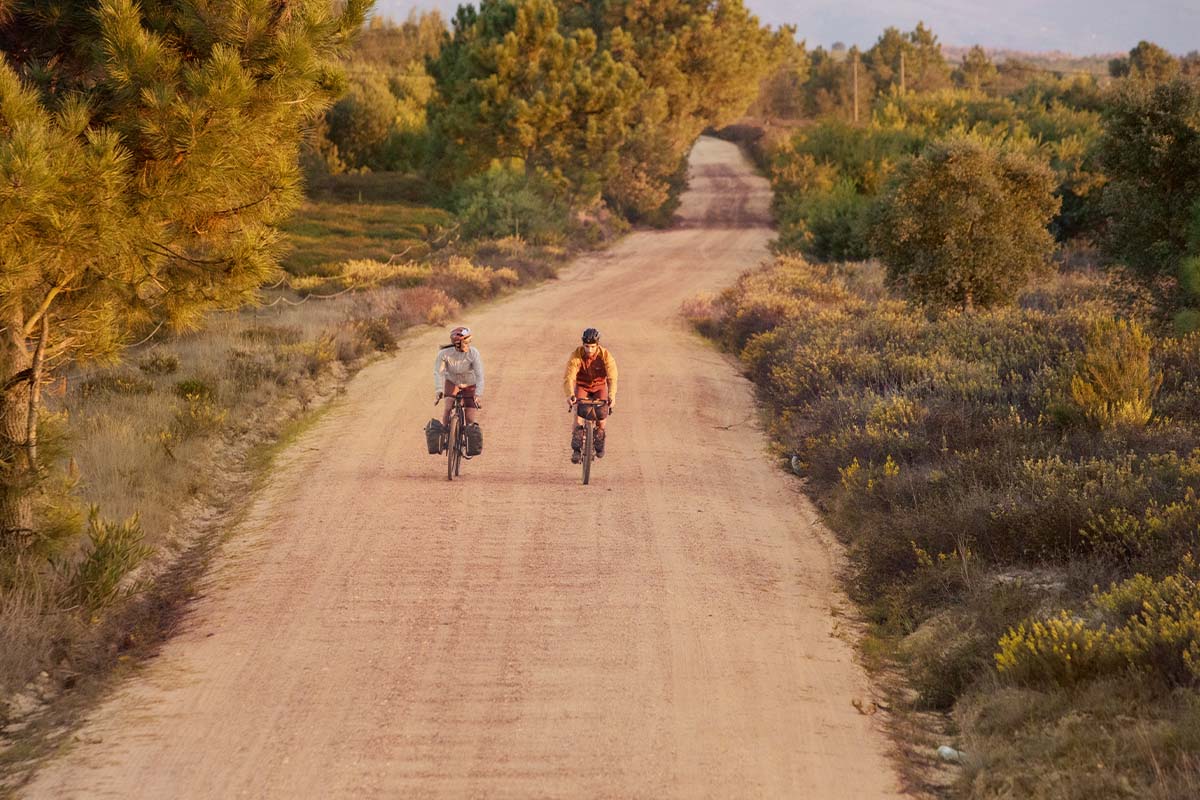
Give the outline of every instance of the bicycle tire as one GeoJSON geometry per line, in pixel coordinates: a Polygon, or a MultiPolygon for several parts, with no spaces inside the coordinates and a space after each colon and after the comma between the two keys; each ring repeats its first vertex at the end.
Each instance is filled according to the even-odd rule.
{"type": "Polygon", "coordinates": [[[582,462],[582,481],[583,485],[588,485],[590,480],[590,471],[593,457],[594,447],[594,423],[590,420],[585,421],[585,438],[582,462]]]}
{"type": "Polygon", "coordinates": [[[456,477],[460,475],[462,463],[467,446],[465,416],[461,410],[459,413],[459,439],[454,471],[456,477]]]}
{"type": "Polygon", "coordinates": [[[450,421],[450,428],[447,439],[447,479],[452,481],[457,473],[457,460],[459,452],[459,437],[461,425],[458,414],[452,414],[450,421]]]}

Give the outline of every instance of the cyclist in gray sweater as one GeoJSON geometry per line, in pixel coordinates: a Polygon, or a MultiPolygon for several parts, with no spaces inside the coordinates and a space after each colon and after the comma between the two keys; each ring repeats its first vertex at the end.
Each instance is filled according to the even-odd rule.
{"type": "Polygon", "coordinates": [[[467,423],[468,455],[477,455],[482,450],[482,433],[476,417],[481,408],[480,401],[484,387],[484,369],[480,352],[471,344],[472,331],[464,326],[457,326],[450,331],[451,343],[439,349],[434,363],[434,377],[436,401],[445,398],[442,425],[448,426],[452,409],[452,396],[463,395],[467,423]]]}

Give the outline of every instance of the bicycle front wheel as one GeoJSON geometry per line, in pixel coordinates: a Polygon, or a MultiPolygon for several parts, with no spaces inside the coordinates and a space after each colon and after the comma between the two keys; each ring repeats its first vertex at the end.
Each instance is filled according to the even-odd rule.
{"type": "Polygon", "coordinates": [[[589,419],[585,424],[585,438],[582,459],[582,483],[588,486],[590,479],[590,472],[594,450],[594,423],[589,419]]]}
{"type": "Polygon", "coordinates": [[[458,472],[458,460],[460,452],[459,440],[461,433],[461,424],[458,414],[451,415],[449,432],[447,438],[447,479],[452,481],[455,476],[458,472]]]}
{"type": "Polygon", "coordinates": [[[460,417],[459,422],[459,439],[456,454],[454,472],[456,477],[459,476],[463,460],[467,448],[466,425],[464,418],[460,417]]]}

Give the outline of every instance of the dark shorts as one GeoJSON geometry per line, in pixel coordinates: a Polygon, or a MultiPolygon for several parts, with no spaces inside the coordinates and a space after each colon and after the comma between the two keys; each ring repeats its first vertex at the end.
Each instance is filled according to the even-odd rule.
{"type": "Polygon", "coordinates": [[[459,389],[450,380],[445,380],[443,394],[447,397],[451,397],[457,395],[461,395],[465,398],[463,403],[464,407],[476,408],[475,395],[476,388],[473,384],[459,389]]]}
{"type": "MultiPolygon", "coordinates": [[[[575,389],[575,397],[579,400],[608,400],[608,389],[607,385],[602,386],[595,390],[591,390],[586,386],[581,386],[577,385],[575,389]]],[[[604,420],[608,415],[609,410],[607,406],[600,406],[593,409],[579,409],[588,413],[579,413],[578,416],[597,420],[604,420]]]]}

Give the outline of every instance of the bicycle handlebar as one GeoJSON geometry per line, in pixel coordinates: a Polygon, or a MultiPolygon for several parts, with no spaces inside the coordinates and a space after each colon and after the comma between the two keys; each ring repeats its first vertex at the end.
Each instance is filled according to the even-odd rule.
{"type": "MultiPolygon", "coordinates": [[[[445,399],[451,399],[457,403],[461,403],[469,398],[461,394],[446,395],[439,393],[439,397],[435,400],[433,405],[437,406],[439,404],[445,399]]],[[[479,408],[477,397],[473,398],[476,403],[476,407],[479,408]]]]}

